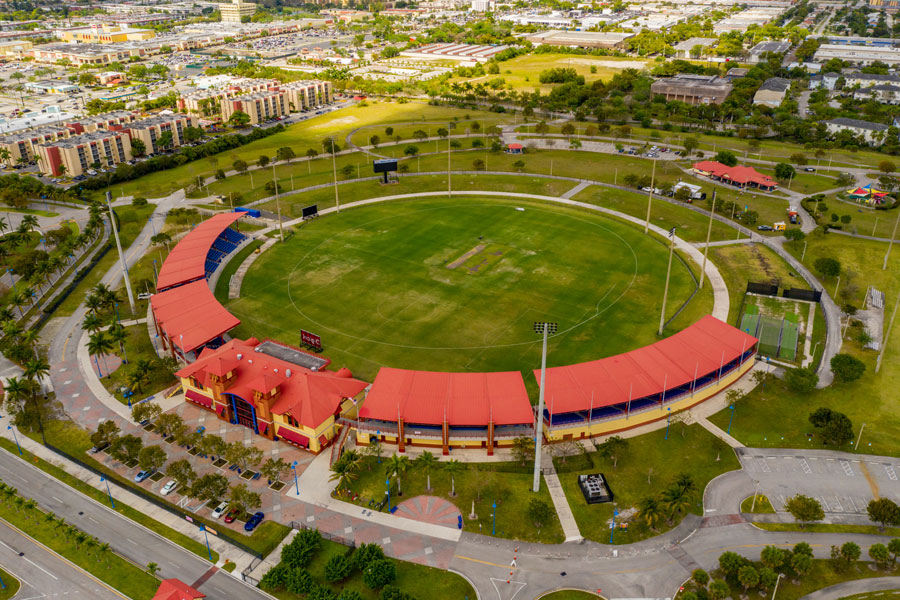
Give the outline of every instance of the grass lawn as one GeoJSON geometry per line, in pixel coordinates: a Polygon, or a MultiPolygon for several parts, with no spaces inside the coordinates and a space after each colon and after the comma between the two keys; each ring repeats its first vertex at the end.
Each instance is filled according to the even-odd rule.
{"type": "MultiPolygon", "coordinates": [[[[450,600],[476,599],[476,593],[466,579],[448,571],[399,560],[395,561],[397,577],[394,584],[405,592],[420,600],[435,598],[450,600]]],[[[381,592],[372,590],[365,585],[360,571],[356,571],[348,578],[338,583],[326,583],[324,573],[326,564],[331,557],[345,554],[349,548],[338,543],[323,539],[320,547],[307,569],[317,583],[324,585],[339,594],[344,591],[356,591],[366,600],[378,600],[381,592]]],[[[274,592],[274,596],[282,600],[296,600],[302,597],[284,591],[274,592]]]]}
{"type": "MultiPolygon", "coordinates": [[[[828,197],[819,204],[820,214],[816,222],[820,224],[834,224],[831,214],[835,214],[839,218],[849,216],[852,221],[848,224],[843,224],[840,220],[836,221],[844,231],[890,239],[894,226],[897,220],[898,208],[887,210],[877,210],[841,200],[833,195],[828,197]]],[[[814,202],[810,208],[815,209],[814,202]]]]}
{"type": "Polygon", "coordinates": [[[729,323],[736,324],[748,282],[769,283],[785,287],[807,287],[805,281],[797,274],[793,272],[787,262],[766,246],[756,243],[715,247],[709,249],[709,259],[716,264],[724,278],[729,291],[730,302],[729,323]]]}
{"type": "Polygon", "coordinates": [[[262,240],[255,240],[250,243],[238,253],[229,257],[228,262],[222,269],[216,284],[215,295],[220,302],[226,301],[228,296],[229,283],[231,278],[247,257],[264,243],[262,240]]]}
{"type": "MultiPolygon", "coordinates": [[[[654,321],[667,260],[666,246],[629,224],[585,211],[526,201],[431,198],[374,205],[310,221],[291,239],[270,249],[253,264],[243,283],[243,297],[225,304],[243,322],[234,335],[261,335],[295,343],[299,327],[322,334],[329,358],[364,378],[373,377],[379,366],[442,370],[524,370],[538,364],[540,347],[531,330],[531,321],[549,314],[559,321],[561,333],[551,338],[551,364],[565,364],[618,353],[656,341],[654,321]],[[448,268],[455,261],[474,249],[484,253],[483,266],[448,268]],[[496,250],[479,249],[492,244],[504,247],[496,250]],[[278,320],[264,317],[278,313],[278,320]]],[[[674,261],[667,314],[673,315],[695,286],[682,262],[674,261]]],[[[682,328],[712,308],[708,289],[694,298],[678,322],[682,328]]]]}
{"type": "MultiPolygon", "coordinates": [[[[651,207],[651,223],[667,230],[676,227],[678,236],[690,242],[705,242],[709,223],[708,217],[687,208],[654,197],[651,207]]],[[[572,199],[608,208],[642,219],[646,219],[648,197],[645,193],[637,193],[597,186],[590,186],[575,195],[572,199]]],[[[735,238],[736,231],[724,223],[714,220],[710,238],[712,242],[735,238]]]]}
{"type": "MultiPolygon", "coordinates": [[[[512,463],[463,463],[465,469],[455,476],[456,497],[451,497],[451,476],[438,466],[430,474],[432,490],[426,491],[426,474],[419,469],[412,469],[403,475],[399,486],[404,494],[398,498],[396,478],[392,478],[391,506],[419,495],[439,496],[455,504],[463,516],[464,530],[489,535],[492,529],[492,502],[497,501],[496,520],[496,536],[505,538],[546,543],[561,543],[565,538],[554,511],[553,521],[541,529],[537,528],[524,517],[529,501],[536,496],[531,491],[533,479],[529,468],[512,463]],[[478,519],[468,520],[473,501],[478,519]]],[[[358,496],[356,504],[368,507],[370,498],[380,503],[385,497],[385,457],[379,466],[375,457],[366,457],[358,473],[358,478],[351,483],[349,489],[358,496]]],[[[552,506],[552,502],[545,483],[541,483],[541,490],[536,497],[552,506]]],[[[347,493],[337,496],[349,502],[347,493]]]]}
{"type": "Polygon", "coordinates": [[[580,590],[569,590],[567,589],[549,593],[540,597],[540,600],[589,600],[601,597],[594,593],[580,590]]]}
{"type": "Polygon", "coordinates": [[[45,517],[46,513],[36,507],[30,508],[19,506],[14,502],[2,502],[0,506],[0,518],[17,528],[130,598],[137,600],[153,598],[160,581],[138,566],[110,551],[103,555],[97,547],[90,548],[70,536],[65,536],[60,528],[54,527],[58,521],[50,522],[45,517]]]}
{"type": "Polygon", "coordinates": [[[883,529],[878,526],[874,525],[833,524],[819,523],[812,523],[801,527],[799,523],[760,523],[756,522],[755,526],[768,531],[777,531],[825,533],[839,533],[873,535],[900,537],[900,528],[896,527],[887,527],[883,529]]]}
{"type": "Polygon", "coordinates": [[[59,215],[59,213],[50,211],[37,209],[23,208],[0,207],[0,212],[11,213],[28,214],[46,217],[55,217],[59,215]]]}
{"type": "MultiPolygon", "coordinates": [[[[133,482],[130,477],[120,475],[94,459],[85,452],[92,446],[89,432],[68,421],[52,421],[44,424],[46,437],[49,442],[58,448],[90,464],[108,475],[109,479],[114,479],[128,488],[146,491],[142,486],[133,482]]],[[[259,554],[265,554],[271,551],[290,531],[289,527],[267,519],[249,536],[229,530],[228,535],[240,541],[259,554]]],[[[217,530],[220,529],[216,522],[193,514],[194,521],[203,523],[217,530]]],[[[27,434],[37,441],[41,440],[39,434],[27,434]]],[[[203,552],[207,551],[203,545],[203,552]]]]}
{"type": "Polygon", "coordinates": [[[755,498],[751,496],[743,500],[741,504],[740,511],[745,513],[764,514],[774,514],[775,511],[767,497],[758,493],[755,498]]]}
{"type": "MultiPolygon", "coordinates": [[[[110,239],[111,248],[89,273],[75,288],[54,312],[54,316],[70,316],[83,301],[89,290],[95,286],[107,272],[119,259],[114,240],[111,234],[110,239]]],[[[126,254],[130,246],[146,224],[156,206],[149,204],[142,207],[119,207],[113,210],[119,215],[121,226],[119,230],[119,234],[123,250],[126,254]]],[[[139,318],[146,314],[146,303],[136,303],[135,315],[131,315],[127,302],[119,304],[121,318],[139,318]],[[143,306],[144,314],[142,316],[140,306],[143,306]]]]}
{"type": "Polygon", "coordinates": [[[141,359],[150,360],[155,366],[149,373],[141,388],[134,390],[133,402],[137,400],[165,389],[177,382],[171,372],[159,363],[159,359],[154,346],[154,342],[148,335],[147,327],[144,323],[124,328],[129,335],[125,342],[125,351],[124,356],[117,343],[114,347],[114,354],[123,359],[126,355],[130,363],[122,363],[120,367],[111,373],[108,372],[102,356],[97,358],[104,376],[100,380],[106,389],[124,404],[128,403],[119,389],[123,386],[129,386],[128,377],[133,370],[136,362],[141,359]]]}
{"type": "Polygon", "coordinates": [[[0,578],[5,583],[5,588],[0,591],[0,600],[8,600],[12,598],[17,594],[20,587],[20,582],[8,572],[0,569],[0,578]]]}
{"type": "MultiPolygon", "coordinates": [[[[860,358],[866,364],[866,372],[860,380],[850,383],[837,383],[809,394],[799,394],[789,390],[778,381],[754,390],[737,407],[731,434],[750,447],[822,447],[818,434],[808,441],[805,433],[815,433],[807,420],[810,413],[822,406],[845,413],[852,420],[856,433],[864,421],[867,425],[858,451],[871,454],[896,454],[900,437],[900,422],[895,391],[900,385],[900,331],[895,328],[890,339],[886,341],[885,357],[880,373],[874,373],[875,352],[862,350],[858,342],[846,339],[842,350],[860,358]],[[865,398],[865,402],[847,402],[847,398],[865,398]]],[[[882,243],[831,234],[816,233],[807,237],[808,244],[804,262],[810,269],[818,257],[834,257],[840,260],[843,272],[838,302],[862,306],[867,285],[872,285],[886,294],[886,316],[892,310],[900,285],[900,252],[892,252],[886,271],[881,268],[887,246],[882,243]]],[[[725,410],[710,418],[721,427],[726,427],[729,411],[725,410]]],[[[792,242],[786,246],[798,259],[804,244],[792,242]]],[[[828,280],[825,284],[833,293],[835,282],[828,280]]],[[[852,451],[851,443],[840,450],[852,451]]]]}
{"type": "MultiPolygon", "coordinates": [[[[206,546],[134,509],[120,501],[117,501],[114,510],[119,513],[203,558],[209,558],[206,546]]],[[[60,481],[87,496],[104,504],[108,504],[108,497],[105,491],[99,490],[55,465],[35,456],[27,450],[23,450],[23,458],[60,481]]],[[[18,456],[18,452],[13,442],[5,439],[0,439],[0,446],[14,456],[18,456]]],[[[214,562],[218,560],[218,553],[213,551],[214,562]]]]}
{"type": "MultiPolygon", "coordinates": [[[[880,577],[895,574],[890,570],[869,569],[870,562],[858,562],[844,572],[834,570],[829,559],[813,559],[811,569],[796,584],[792,575],[782,578],[779,584],[777,592],[779,600],[797,600],[815,591],[846,581],[880,577]]],[[[731,588],[730,598],[752,597],[757,593],[752,590],[747,594],[737,582],[726,580],[731,588]]],[[[692,580],[684,585],[684,592],[696,592],[696,585],[692,580]]],[[[724,579],[723,575],[718,569],[709,573],[713,579],[724,579]]],[[[753,566],[758,569],[762,566],[756,561],[753,566]]],[[[768,592],[766,597],[772,593],[768,592]]]]}
{"type": "Polygon", "coordinates": [[[322,153],[322,139],[333,135],[342,149],[345,145],[345,137],[352,131],[361,127],[397,123],[448,121],[457,116],[462,122],[467,114],[473,120],[497,119],[497,113],[432,106],[420,102],[398,103],[375,102],[363,107],[355,106],[316,117],[288,127],[285,131],[217,155],[215,163],[208,158],[188,163],[177,168],[151,174],[137,180],[117,185],[117,190],[126,195],[141,196],[152,198],[161,197],[195,182],[198,176],[205,177],[213,175],[217,169],[229,169],[237,158],[255,164],[260,155],[273,156],[279,147],[290,145],[298,155],[304,155],[310,147],[322,153]]]}
{"type": "Polygon", "coordinates": [[[500,64],[500,74],[471,78],[454,76],[447,83],[486,83],[500,77],[515,90],[533,91],[538,88],[544,95],[554,88],[554,84],[540,84],[539,77],[541,72],[552,68],[571,68],[584,77],[587,83],[598,80],[606,80],[626,68],[644,69],[647,61],[606,57],[583,56],[558,53],[532,54],[516,57],[500,64]],[[596,72],[591,72],[592,65],[596,72]]]}
{"type": "MultiPolygon", "coordinates": [[[[695,500],[690,512],[702,515],[702,494],[708,482],[721,473],[740,468],[739,462],[732,451],[714,436],[698,425],[673,424],[666,441],[665,430],[660,430],[627,440],[628,446],[619,456],[617,468],[613,468],[613,461],[593,453],[588,454],[594,466],[560,474],[560,480],[582,535],[599,543],[609,543],[609,527],[615,506],[620,512],[619,525],[626,521],[622,512],[636,506],[641,499],[659,492],[679,474],[684,473],[691,475],[696,485],[695,500]],[[578,474],[603,472],[615,497],[615,503],[587,505],[577,482],[578,474]]],[[[679,518],[668,524],[664,519],[659,525],[658,531],[652,531],[639,517],[627,517],[628,529],[617,528],[614,537],[614,544],[627,544],[654,536],[677,525],[679,518]]],[[[559,470],[564,465],[558,457],[555,462],[559,470]]]]}
{"type": "MultiPolygon", "coordinates": [[[[804,194],[810,195],[839,187],[836,182],[836,176],[827,171],[811,173],[803,171],[803,167],[795,166],[796,173],[790,181],[790,187],[788,187],[788,181],[783,182],[779,182],[779,187],[804,194]]],[[[753,167],[758,171],[774,178],[774,168],[755,166],[753,167]]]]}

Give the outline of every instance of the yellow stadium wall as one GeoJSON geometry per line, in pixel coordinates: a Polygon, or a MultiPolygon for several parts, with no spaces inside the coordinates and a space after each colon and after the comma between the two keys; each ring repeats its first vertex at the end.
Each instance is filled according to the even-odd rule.
{"type": "MultiPolygon", "coordinates": [[[[450,448],[482,448],[484,443],[486,444],[487,438],[455,438],[451,436],[449,442],[450,448]]],[[[407,445],[412,446],[438,448],[442,448],[442,443],[440,438],[418,438],[414,436],[406,436],[408,441],[407,445]]],[[[360,432],[356,430],[356,442],[358,446],[368,446],[371,437],[375,436],[366,432],[360,432]]],[[[382,434],[382,444],[390,444],[397,445],[397,435],[382,434]]],[[[504,447],[511,446],[514,440],[510,439],[495,439],[495,447],[504,447]]]]}
{"type": "Polygon", "coordinates": [[[631,414],[628,418],[621,418],[596,422],[590,426],[586,424],[578,424],[565,428],[558,427],[550,431],[544,422],[544,437],[551,442],[559,442],[569,439],[577,439],[612,434],[666,418],[668,414],[672,414],[687,409],[704,401],[727,388],[753,367],[755,360],[751,356],[742,365],[725,376],[716,384],[712,384],[701,390],[678,401],[667,404],[661,409],[655,408],[631,414]]]}

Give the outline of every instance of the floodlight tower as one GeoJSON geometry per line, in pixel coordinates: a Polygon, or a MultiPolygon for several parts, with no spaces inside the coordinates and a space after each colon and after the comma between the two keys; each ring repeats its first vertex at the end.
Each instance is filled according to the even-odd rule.
{"type": "Polygon", "coordinates": [[[542,343],[542,353],[538,411],[535,430],[535,454],[533,488],[533,492],[540,492],[541,458],[543,431],[542,431],[544,403],[546,364],[548,338],[549,334],[557,332],[558,324],[555,322],[534,322],[534,329],[535,333],[541,334],[543,338],[542,343]]]}

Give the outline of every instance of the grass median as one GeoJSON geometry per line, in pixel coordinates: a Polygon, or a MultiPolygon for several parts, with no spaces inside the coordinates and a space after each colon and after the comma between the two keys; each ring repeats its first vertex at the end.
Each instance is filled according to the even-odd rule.
{"type": "Polygon", "coordinates": [[[16,596],[20,588],[20,581],[6,571],[0,568],[0,578],[5,586],[0,591],[0,600],[8,600],[16,596]]]}

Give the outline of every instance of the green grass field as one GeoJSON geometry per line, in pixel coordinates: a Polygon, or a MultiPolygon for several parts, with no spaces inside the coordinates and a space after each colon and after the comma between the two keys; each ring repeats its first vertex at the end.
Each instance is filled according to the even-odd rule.
{"type": "MultiPolygon", "coordinates": [[[[528,370],[537,363],[540,348],[531,326],[533,319],[552,318],[560,323],[560,334],[551,339],[550,364],[565,364],[622,352],[654,341],[667,257],[665,245],[628,224],[584,211],[521,201],[467,199],[425,199],[360,208],[311,222],[284,245],[275,246],[256,261],[243,282],[242,297],[225,305],[244,322],[235,335],[264,335],[297,344],[300,327],[323,335],[326,355],[365,378],[373,376],[379,366],[441,370],[528,370]],[[448,265],[479,251],[481,258],[451,269],[448,265]]],[[[678,261],[674,263],[667,314],[673,315],[695,286],[686,268],[678,261]]],[[[712,308],[708,290],[693,299],[679,322],[682,328],[712,308]]]]}
{"type": "Polygon", "coordinates": [[[554,592],[541,596],[539,600],[589,600],[599,598],[597,594],[580,590],[575,590],[567,589],[554,592]]]}
{"type": "Polygon", "coordinates": [[[0,600],[8,600],[14,597],[18,593],[20,586],[20,581],[6,571],[0,569],[0,576],[6,587],[0,591],[0,600]]]}

